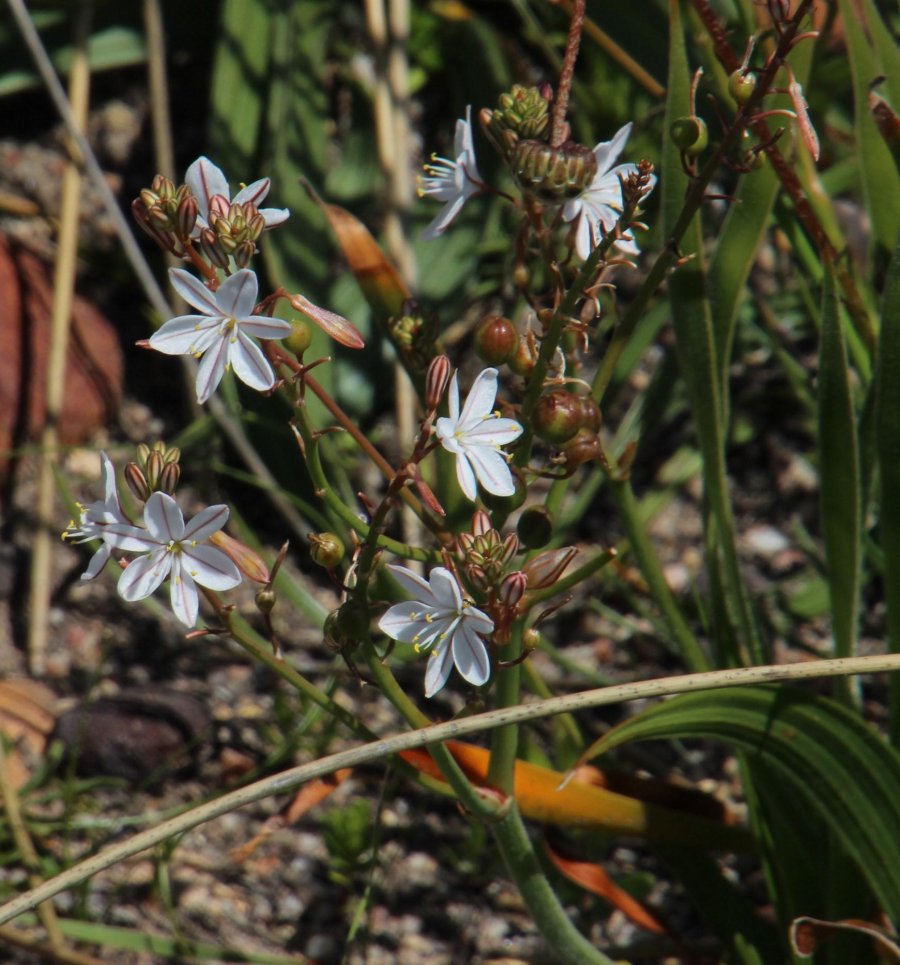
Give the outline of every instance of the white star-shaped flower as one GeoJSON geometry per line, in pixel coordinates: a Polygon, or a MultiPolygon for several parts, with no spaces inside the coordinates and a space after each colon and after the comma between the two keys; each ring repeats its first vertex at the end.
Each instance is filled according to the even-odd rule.
{"type": "Polygon", "coordinates": [[[420,178],[419,195],[433,198],[444,203],[443,209],[421,234],[422,240],[431,240],[442,234],[454,220],[469,197],[481,191],[484,187],[477,168],[471,124],[471,106],[466,108],[466,118],[457,120],[454,144],[455,161],[433,156],[430,163],[425,166],[426,175],[420,178]]]}
{"type": "Polygon", "coordinates": [[[218,591],[231,589],[241,583],[241,575],[236,565],[223,551],[203,543],[221,529],[230,513],[225,505],[213,505],[201,511],[187,524],[175,500],[167,494],[154,491],[144,506],[144,528],[110,524],[110,530],[130,540],[127,549],[145,554],[132,560],[121,574],[118,584],[119,595],[129,603],[149,597],[168,577],[170,581],[170,599],[174,614],[186,626],[193,627],[196,623],[199,605],[197,584],[218,591]]]}
{"type": "Polygon", "coordinates": [[[486,368],[475,380],[461,413],[457,373],[453,375],[449,390],[449,416],[437,419],[435,427],[442,446],[456,456],[457,477],[463,493],[474,502],[476,498],[476,477],[479,484],[490,493],[497,496],[511,496],[515,491],[515,484],[501,447],[515,440],[524,430],[516,420],[501,417],[493,409],[497,391],[497,368],[486,368]]]}
{"type": "Polygon", "coordinates": [[[486,683],[490,675],[490,661],[486,645],[480,635],[490,634],[495,627],[491,618],[463,598],[459,585],[451,572],[443,567],[433,568],[428,581],[400,566],[389,565],[388,569],[414,600],[393,605],[379,621],[379,627],[390,638],[413,645],[418,650],[431,649],[425,680],[425,695],[431,697],[446,685],[453,664],[466,681],[476,686],[486,683]]]}
{"type": "Polygon", "coordinates": [[[62,535],[63,539],[78,543],[99,539],[103,542],[92,557],[85,572],[81,576],[82,581],[94,579],[102,570],[108,561],[113,549],[132,550],[139,548],[133,539],[112,533],[109,528],[110,524],[132,525],[123,512],[116,482],[115,468],[105,452],[101,452],[101,469],[105,495],[103,500],[98,500],[87,506],[79,505],[80,514],[77,522],[73,519],[62,535]]]}
{"type": "MultiPolygon", "coordinates": [[[[593,150],[597,163],[597,171],[590,185],[577,196],[566,202],[563,208],[563,217],[567,222],[579,219],[576,231],[576,251],[581,259],[586,259],[605,234],[613,230],[623,209],[621,185],[621,179],[638,172],[636,164],[628,163],[613,166],[624,148],[632,129],[630,122],[620,129],[610,142],[599,142],[593,150]]],[[[639,250],[632,233],[628,230],[616,243],[616,247],[626,254],[637,255],[639,250]]],[[[644,196],[651,192],[656,182],[656,178],[654,174],[644,196]]]]}
{"type": "Polygon", "coordinates": [[[259,204],[264,200],[269,191],[271,183],[269,178],[260,179],[243,188],[232,198],[230,194],[230,187],[222,170],[205,157],[201,156],[189,166],[185,176],[185,183],[198,202],[199,212],[193,234],[198,236],[201,229],[207,227],[211,200],[214,196],[221,196],[232,204],[249,202],[254,204],[263,218],[268,229],[288,219],[289,209],[259,208],[259,204]]]}
{"type": "Polygon", "coordinates": [[[262,391],[271,389],[275,382],[272,368],[254,338],[279,339],[291,334],[291,324],[281,319],[251,314],[256,304],[258,285],[256,275],[249,269],[242,269],[224,280],[215,294],[184,269],[170,269],[171,283],[182,298],[203,314],[178,316],[166,322],[149,340],[150,347],[166,354],[175,355],[186,354],[201,358],[196,381],[197,401],[202,404],[210,397],[228,367],[232,367],[238,378],[252,388],[262,391]]]}

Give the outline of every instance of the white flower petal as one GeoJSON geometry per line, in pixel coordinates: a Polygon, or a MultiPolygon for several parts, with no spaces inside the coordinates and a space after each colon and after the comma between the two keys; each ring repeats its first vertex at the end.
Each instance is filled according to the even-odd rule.
{"type": "MultiPolygon", "coordinates": [[[[468,199],[465,195],[458,195],[449,199],[445,206],[420,234],[420,239],[424,241],[434,240],[442,235],[453,222],[468,199]]],[[[437,192],[428,192],[430,196],[436,196],[437,192]]]]}
{"type": "Polygon", "coordinates": [[[182,549],[182,568],[197,583],[212,590],[221,591],[232,589],[241,583],[241,574],[234,562],[223,552],[214,546],[199,545],[182,549]]]}
{"type": "Polygon", "coordinates": [[[272,339],[280,339],[291,333],[292,328],[290,323],[282,319],[263,316],[252,315],[240,320],[240,329],[255,338],[272,339]]]}
{"type": "Polygon", "coordinates": [[[473,628],[466,623],[462,625],[454,636],[452,642],[453,661],[461,676],[468,682],[479,687],[486,683],[490,675],[490,661],[487,649],[485,645],[473,628]]]}
{"type": "Polygon", "coordinates": [[[178,268],[172,268],[169,272],[171,284],[176,291],[186,302],[206,315],[220,317],[222,313],[215,295],[198,279],[185,270],[178,268]]]}
{"type": "Polygon", "coordinates": [[[178,620],[186,626],[193,628],[196,624],[199,606],[198,592],[194,581],[184,568],[182,560],[176,555],[173,561],[170,578],[170,602],[173,612],[178,620]]]}
{"type": "Polygon", "coordinates": [[[258,208],[268,194],[272,181],[268,178],[263,178],[255,181],[238,191],[232,200],[233,204],[240,204],[251,203],[258,208]]]}
{"type": "Polygon", "coordinates": [[[235,334],[235,340],[230,344],[229,361],[237,377],[248,386],[259,391],[264,391],[272,388],[275,383],[275,377],[271,365],[260,347],[249,337],[242,330],[238,329],[235,334]]]}
{"type": "Polygon", "coordinates": [[[185,542],[201,542],[206,540],[224,526],[228,519],[230,512],[228,507],[223,504],[216,504],[207,507],[196,514],[184,527],[183,534],[180,539],[185,542]]]}
{"type": "Polygon", "coordinates": [[[206,157],[202,156],[190,165],[185,176],[185,182],[199,203],[200,213],[205,220],[208,216],[209,210],[209,199],[215,194],[229,196],[229,186],[223,172],[206,157]]]}
{"type": "Polygon", "coordinates": [[[633,125],[629,122],[616,133],[610,142],[599,142],[593,150],[598,166],[596,178],[605,175],[621,153],[631,133],[633,125]]]}
{"type": "Polygon", "coordinates": [[[145,527],[156,541],[163,544],[183,539],[184,530],[184,520],[183,515],[175,500],[166,493],[153,492],[146,503],[144,510],[144,519],[145,527]]]}
{"type": "Polygon", "coordinates": [[[468,456],[480,485],[491,494],[502,497],[514,495],[515,491],[515,485],[511,471],[506,461],[499,451],[486,447],[472,447],[469,451],[468,456]]]}
{"type": "Polygon", "coordinates": [[[477,492],[475,474],[469,460],[469,454],[465,451],[461,451],[457,456],[456,463],[457,479],[463,493],[469,500],[474,502],[477,497],[477,492]]]}
{"type": "Polygon", "coordinates": [[[453,663],[452,649],[450,645],[450,640],[446,639],[440,645],[433,650],[428,660],[425,678],[425,696],[429,698],[433,696],[444,687],[448,679],[453,663]]]}
{"type": "Polygon", "coordinates": [[[119,578],[117,589],[120,596],[127,601],[132,602],[144,599],[152,594],[165,579],[171,569],[172,555],[162,547],[145,556],[138,557],[130,562],[119,578]]]}
{"type": "Polygon", "coordinates": [[[198,367],[196,382],[197,401],[201,404],[207,401],[217,387],[225,372],[229,356],[229,337],[228,333],[218,338],[207,349],[198,367]]]}
{"type": "Polygon", "coordinates": [[[463,601],[459,586],[456,579],[450,571],[444,567],[435,567],[430,574],[430,583],[431,591],[439,608],[457,613],[462,611],[463,601]]]}
{"type": "Polygon", "coordinates": [[[490,367],[480,373],[473,384],[468,395],[459,420],[464,428],[473,423],[479,423],[492,412],[497,393],[497,384],[498,370],[490,367]]]}
{"type": "Polygon", "coordinates": [[[407,568],[396,564],[388,564],[387,568],[405,591],[416,599],[427,603],[432,606],[436,605],[436,600],[428,582],[420,576],[407,568]]]}
{"type": "Polygon", "coordinates": [[[256,274],[252,270],[243,268],[224,280],[216,293],[216,301],[223,315],[241,320],[251,314],[256,305],[258,290],[258,282],[256,274]]]}
{"type": "Polygon", "coordinates": [[[102,571],[109,559],[111,554],[111,547],[105,541],[101,546],[92,556],[87,568],[81,575],[80,579],[85,581],[94,579],[102,571]]]}
{"type": "Polygon", "coordinates": [[[487,417],[483,421],[466,431],[466,440],[470,444],[487,446],[493,448],[513,441],[522,434],[523,428],[519,423],[511,419],[496,417],[487,417]]]}
{"type": "Polygon", "coordinates": [[[154,350],[171,355],[195,355],[204,353],[215,338],[222,323],[221,318],[202,315],[186,315],[168,320],[149,340],[149,344],[154,350]]]}

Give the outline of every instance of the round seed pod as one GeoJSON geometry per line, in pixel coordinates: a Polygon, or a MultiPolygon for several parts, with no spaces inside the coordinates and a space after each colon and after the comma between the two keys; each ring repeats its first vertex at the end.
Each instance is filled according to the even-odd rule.
{"type": "Polygon", "coordinates": [[[748,71],[740,69],[730,75],[728,83],[728,89],[735,101],[742,106],[747,102],[754,91],[756,86],[757,80],[756,74],[752,71],[748,71]]]}
{"type": "Polygon", "coordinates": [[[527,378],[533,370],[536,364],[537,356],[531,345],[526,337],[520,335],[517,346],[514,352],[507,361],[510,369],[517,375],[527,378]]]}
{"type": "Polygon", "coordinates": [[[475,331],[474,342],[476,351],[481,359],[490,365],[497,365],[505,363],[516,351],[519,341],[519,337],[516,327],[509,319],[499,315],[491,315],[483,319],[475,331]]]}
{"type": "Polygon", "coordinates": [[[294,319],[291,323],[292,332],[283,341],[283,346],[300,358],[306,350],[311,346],[313,336],[312,328],[308,322],[302,319],[294,319]]]}
{"type": "Polygon", "coordinates": [[[566,465],[575,466],[588,462],[600,459],[602,455],[602,447],[597,433],[587,428],[581,428],[577,433],[566,445],[563,450],[566,458],[566,465]]]}
{"type": "Polygon", "coordinates": [[[524,510],[518,519],[516,531],[518,538],[523,546],[529,550],[539,549],[546,545],[552,536],[553,528],[552,518],[549,513],[544,507],[533,506],[524,510]]]}
{"type": "Polygon", "coordinates": [[[595,432],[598,431],[602,423],[602,416],[600,408],[596,401],[590,396],[580,397],[582,417],[581,427],[587,428],[595,432]]]}
{"type": "Polygon", "coordinates": [[[314,562],[323,567],[331,569],[338,565],[343,558],[345,550],[343,542],[334,533],[325,532],[317,534],[309,534],[308,538],[311,545],[310,554],[314,562]]]}
{"type": "Polygon", "coordinates": [[[542,395],[536,403],[532,420],[534,431],[544,441],[554,444],[561,444],[571,440],[583,425],[582,399],[563,389],[555,389],[542,395]]]}
{"type": "Polygon", "coordinates": [[[700,118],[694,115],[675,119],[670,128],[670,134],[675,145],[685,154],[691,157],[701,154],[708,145],[709,138],[706,123],[700,118]]]}

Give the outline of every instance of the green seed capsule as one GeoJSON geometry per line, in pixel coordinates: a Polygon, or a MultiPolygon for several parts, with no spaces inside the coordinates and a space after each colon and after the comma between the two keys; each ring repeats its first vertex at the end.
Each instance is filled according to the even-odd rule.
{"type": "Polygon", "coordinates": [[[518,520],[516,530],[518,538],[523,546],[529,550],[539,549],[546,545],[553,533],[553,526],[552,519],[548,511],[542,507],[533,506],[524,510],[518,520]]]}
{"type": "Polygon", "coordinates": [[[752,71],[747,71],[740,69],[730,75],[728,83],[728,89],[737,104],[743,106],[749,99],[755,89],[757,81],[756,74],[752,71]]]}
{"type": "Polygon", "coordinates": [[[310,554],[314,562],[323,567],[331,569],[338,565],[344,557],[345,548],[343,542],[334,533],[326,532],[317,534],[309,534],[308,538],[311,545],[310,554]]]}
{"type": "Polygon", "coordinates": [[[583,425],[583,412],[581,399],[573,394],[563,389],[556,389],[542,394],[535,406],[533,416],[533,425],[535,433],[544,441],[554,444],[562,444],[571,439],[583,425]]]}
{"type": "Polygon", "coordinates": [[[705,150],[708,145],[709,138],[706,123],[699,117],[693,115],[677,119],[671,125],[670,134],[675,145],[685,154],[691,157],[697,156],[705,150]]]}
{"type": "Polygon", "coordinates": [[[311,326],[308,322],[302,319],[294,319],[291,323],[292,329],[291,334],[286,337],[283,341],[284,346],[295,355],[299,357],[311,346],[313,334],[311,326]]]}

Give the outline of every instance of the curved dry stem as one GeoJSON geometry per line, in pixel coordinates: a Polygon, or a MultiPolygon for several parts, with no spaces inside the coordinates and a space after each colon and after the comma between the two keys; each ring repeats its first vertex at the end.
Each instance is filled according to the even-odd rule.
{"type": "Polygon", "coordinates": [[[255,782],[137,834],[125,841],[111,846],[0,907],[0,925],[7,922],[26,911],[121,861],[240,807],[276,794],[289,792],[306,782],[345,767],[353,767],[385,758],[403,751],[507,725],[545,718],[577,710],[654,697],[747,685],[869,673],[900,671],[900,653],[880,656],[822,660],[787,666],[770,665],[708,672],[618,685],[489,712],[400,734],[331,755],[255,782]]]}

